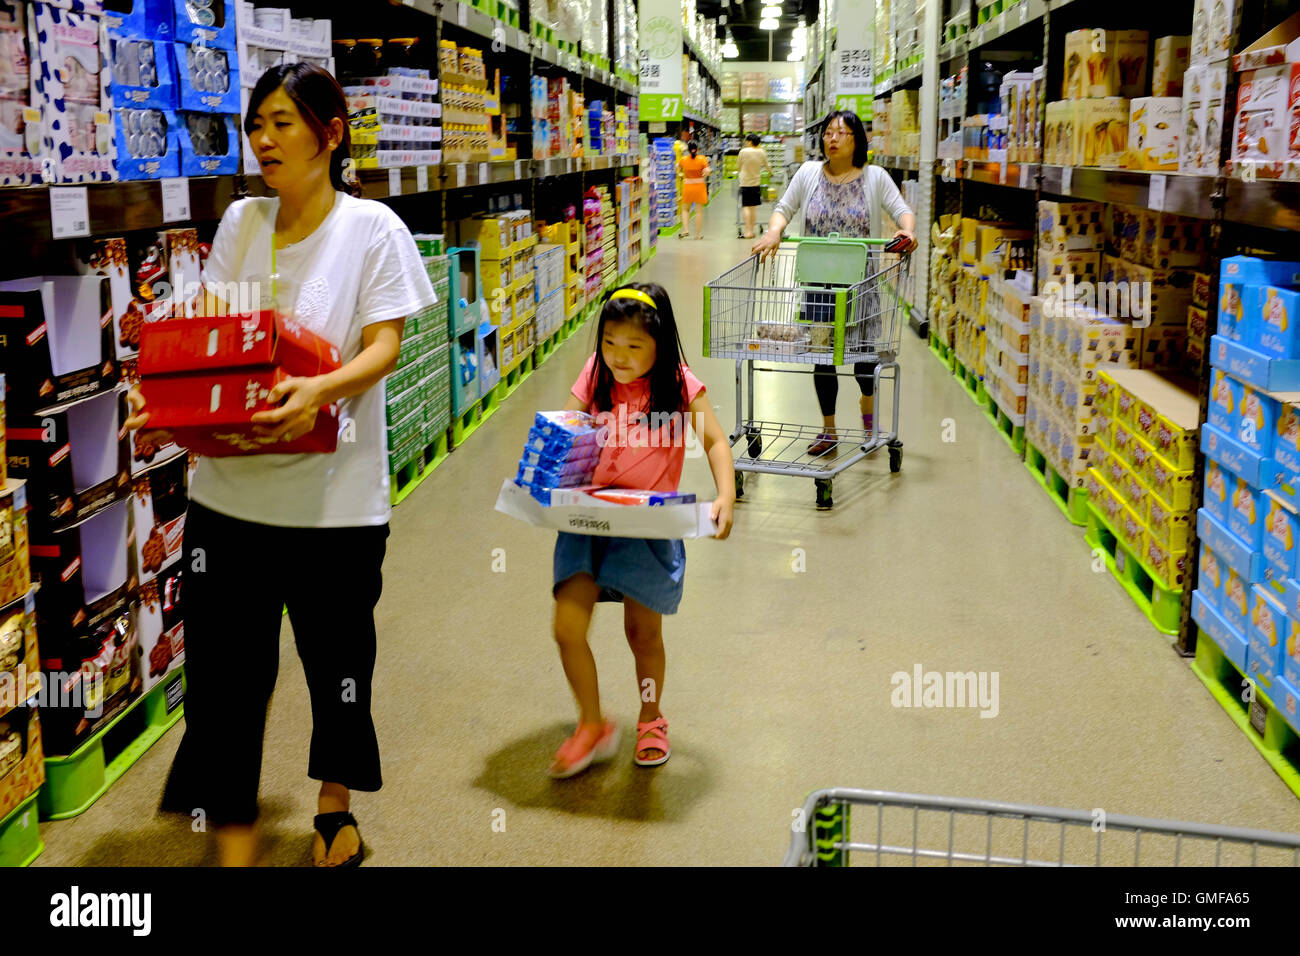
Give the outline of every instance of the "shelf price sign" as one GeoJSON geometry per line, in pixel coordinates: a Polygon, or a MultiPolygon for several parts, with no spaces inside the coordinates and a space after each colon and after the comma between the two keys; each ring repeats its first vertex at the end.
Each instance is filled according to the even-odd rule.
{"type": "Polygon", "coordinates": [[[874,23],[869,20],[868,4],[847,3],[840,6],[837,47],[831,63],[833,79],[828,91],[833,94],[834,108],[852,110],[864,121],[871,120],[873,113],[874,83],[873,53],[875,42],[874,23]]]}
{"type": "Polygon", "coordinates": [[[646,121],[680,121],[683,117],[684,104],[682,68],[683,41],[681,6],[674,0],[640,0],[640,118],[646,121]]]}

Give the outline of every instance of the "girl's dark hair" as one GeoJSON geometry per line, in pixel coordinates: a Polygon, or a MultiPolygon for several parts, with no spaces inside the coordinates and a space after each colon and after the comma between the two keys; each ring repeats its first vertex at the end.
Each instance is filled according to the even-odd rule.
{"type": "Polygon", "coordinates": [[[761,141],[761,137],[755,133],[750,133],[746,138],[747,141],[753,145],[756,146],[760,145],[761,141]]]}
{"type": "Polygon", "coordinates": [[[829,114],[822,129],[823,137],[827,128],[838,118],[842,120],[854,137],[854,147],[852,161],[854,167],[865,167],[868,161],[869,144],[866,132],[861,120],[855,112],[847,110],[838,110],[829,114]]]}
{"type": "Polygon", "coordinates": [[[314,133],[321,149],[326,147],[329,123],[336,117],[341,120],[343,132],[341,141],[331,154],[329,172],[333,187],[354,196],[360,196],[360,187],[346,182],[343,175],[344,161],[350,158],[351,141],[346,98],[341,87],[333,75],[317,66],[302,62],[271,67],[261,76],[251,94],[244,124],[244,132],[250,137],[257,113],[265,99],[282,86],[314,133]]]}
{"type": "Polygon", "coordinates": [[[698,142],[692,139],[687,146],[689,153],[693,158],[699,150],[699,146],[698,142]]]}
{"type": "Polygon", "coordinates": [[[649,374],[649,404],[643,411],[648,415],[674,413],[684,413],[685,381],[682,369],[682,347],[669,296],[663,287],[655,283],[631,283],[620,287],[643,292],[657,304],[653,310],[643,302],[630,298],[610,298],[615,290],[606,295],[598,321],[593,406],[597,412],[613,410],[612,396],[614,377],[603,358],[602,349],[606,327],[611,322],[635,324],[656,342],[656,361],[649,374]]]}

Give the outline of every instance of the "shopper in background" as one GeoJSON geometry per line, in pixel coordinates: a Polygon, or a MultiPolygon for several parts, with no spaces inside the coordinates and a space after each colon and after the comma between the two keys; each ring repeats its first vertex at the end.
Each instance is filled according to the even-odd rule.
{"type": "Polygon", "coordinates": [[[741,195],[742,212],[744,225],[744,238],[754,238],[757,208],[761,202],[761,177],[764,170],[771,172],[766,153],[760,146],[761,138],[755,133],[751,133],[746,138],[749,145],[740,150],[738,158],[738,183],[741,195]]]}
{"type": "MultiPolygon", "coordinates": [[[[266,716],[277,674],[282,610],[286,606],[309,689],[313,719],[308,776],[320,782],[314,855],[318,865],[359,865],[363,850],[348,791],[376,791],[382,786],[378,744],[370,709],[376,640],[373,610],[379,598],[390,511],[382,382],[397,361],[405,317],[437,301],[411,235],[399,217],[382,203],[354,198],[342,175],[351,150],[346,100],[335,78],[315,65],[293,64],[267,70],[251,93],[244,129],[267,183],[279,197],[246,199],[231,205],[220,222],[205,269],[205,283],[245,282],[274,273],[282,307],[291,307],[296,319],[340,349],[344,365],[325,376],[291,378],[274,387],[268,400],[279,407],[253,415],[263,434],[288,442],[311,431],[320,407],[341,401],[340,420],[353,426],[333,454],[257,455],[199,460],[186,525],[186,729],[163,796],[162,809],[203,817],[215,830],[220,863],[249,866],[258,857],[255,828],[266,716]]],[[[147,424],[147,396],[135,390],[130,429],[147,424]]]]}
{"type": "MultiPolygon", "coordinates": [[[[830,113],[823,132],[824,161],[808,161],[799,169],[773,213],[767,231],[751,249],[765,260],[774,253],[790,220],[803,208],[806,236],[825,236],[833,232],[848,237],[879,238],[885,212],[901,227],[893,235],[908,239],[907,251],[915,247],[915,217],[887,172],[879,166],[867,166],[868,142],[862,122],[854,112],[843,110],[830,113]]],[[[813,380],[824,421],[824,430],[807,449],[812,456],[833,455],[837,452],[835,413],[839,382],[833,365],[817,365],[813,380]]],[[[860,406],[864,431],[873,431],[875,362],[855,363],[854,370],[862,395],[860,406]]]]}
{"type": "Polygon", "coordinates": [[[695,238],[702,239],[702,222],[703,210],[708,200],[706,179],[711,170],[707,158],[699,155],[699,143],[693,139],[687,146],[688,154],[678,160],[683,176],[682,202],[684,207],[683,218],[683,228],[679,238],[690,238],[688,231],[689,221],[692,210],[694,210],[696,226],[695,238]]]}
{"type": "MultiPolygon", "coordinates": [[[[634,284],[609,294],[602,308],[597,331],[598,345],[572,389],[565,410],[607,413],[616,422],[631,422],[626,431],[617,425],[602,450],[593,481],[600,485],[675,492],[684,466],[687,413],[708,457],[718,493],[711,510],[721,540],[729,535],[735,502],[733,457],[703,386],[682,360],[680,340],[668,294],[659,284],[634,284]],[[652,432],[644,418],[659,422],[664,414],[668,423],[652,432]]],[[[577,730],[559,749],[548,772],[554,778],[567,778],[617,753],[619,733],[617,725],[602,716],[595,661],[588,643],[588,630],[596,602],[623,601],[625,634],[634,656],[640,712],[634,761],[638,766],[658,766],[670,757],[667,723],[660,710],[666,668],[661,616],[676,613],[684,588],[685,552],[682,541],[597,537],[560,532],[554,554],[555,635],[563,667],[581,710],[577,730]]]]}

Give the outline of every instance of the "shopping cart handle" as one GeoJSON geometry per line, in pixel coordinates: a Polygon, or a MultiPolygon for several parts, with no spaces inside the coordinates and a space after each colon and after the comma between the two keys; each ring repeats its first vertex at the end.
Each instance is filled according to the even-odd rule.
{"type": "Polygon", "coordinates": [[[883,251],[891,253],[904,252],[910,244],[910,240],[904,236],[898,236],[888,239],[849,237],[841,236],[837,233],[832,233],[824,237],[783,236],[782,241],[795,243],[814,238],[821,240],[829,239],[835,241],[873,246],[883,246],[883,251]]]}

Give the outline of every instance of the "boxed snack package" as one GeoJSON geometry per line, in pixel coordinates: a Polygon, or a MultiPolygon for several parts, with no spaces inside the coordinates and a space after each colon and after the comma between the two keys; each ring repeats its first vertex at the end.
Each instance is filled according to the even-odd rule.
{"type": "Polygon", "coordinates": [[[0,819],[7,817],[41,788],[45,778],[41,728],[36,706],[21,705],[0,716],[0,819]]]}
{"type": "Polygon", "coordinates": [[[1266,495],[1264,503],[1265,509],[1263,540],[1263,553],[1271,578],[1278,581],[1296,577],[1296,544],[1300,534],[1300,517],[1275,498],[1266,495]]]}
{"type": "Polygon", "coordinates": [[[1077,128],[1083,154],[1077,157],[1076,165],[1120,168],[1127,146],[1130,115],[1129,100],[1113,96],[1104,98],[1093,98],[1082,100],[1077,128]]]}
{"type": "Polygon", "coordinates": [[[1126,165],[1130,168],[1154,171],[1178,169],[1179,154],[1178,143],[1178,128],[1182,111],[1182,99],[1177,97],[1142,97],[1131,100],[1128,142],[1129,157],[1126,165]]]}
{"type": "Polygon", "coordinates": [[[251,314],[207,318],[179,319],[145,325],[141,333],[141,348],[138,364],[139,373],[146,378],[157,375],[274,364],[294,376],[313,376],[337,369],[342,362],[338,349],[290,316],[265,309],[251,314]]]}
{"type": "Polygon", "coordinates": [[[712,505],[706,501],[671,507],[631,507],[576,492],[566,492],[563,496],[564,504],[542,505],[524,488],[507,478],[503,483],[496,505],[496,510],[529,524],[573,533],[606,536],[669,539],[714,536],[718,531],[710,516],[712,505]]]}
{"type": "Polygon", "coordinates": [[[1258,333],[1251,327],[1253,320],[1248,318],[1246,310],[1247,287],[1269,285],[1284,288],[1300,286],[1300,262],[1264,259],[1251,256],[1235,256],[1223,259],[1220,268],[1220,299],[1218,305],[1218,334],[1233,341],[1248,344],[1255,339],[1247,337],[1258,333]]]}
{"type": "Polygon", "coordinates": [[[23,597],[30,590],[31,580],[27,507],[27,489],[24,480],[8,477],[0,490],[0,606],[6,605],[23,597]]]}
{"type": "Polygon", "coordinates": [[[1300,288],[1286,288],[1269,285],[1248,285],[1245,290],[1244,302],[1245,326],[1242,339],[1251,347],[1271,357],[1286,359],[1300,357],[1300,338],[1297,334],[1297,325],[1300,321],[1300,288]]]}
{"type": "Polygon", "coordinates": [[[15,601],[0,607],[0,717],[29,699],[40,687],[40,660],[36,636],[35,592],[31,590],[15,601]]]}
{"type": "Polygon", "coordinates": [[[133,480],[132,520],[128,537],[133,559],[133,578],[140,583],[153,580],[164,566],[180,558],[187,503],[186,484],[187,460],[182,456],[133,480]]]}
{"type": "Polygon", "coordinates": [[[1056,255],[1072,252],[1095,252],[1103,248],[1104,234],[1103,204],[1091,202],[1067,202],[1040,200],[1038,204],[1038,226],[1040,251],[1056,255]]]}
{"type": "Polygon", "coordinates": [[[1149,45],[1146,31],[1116,31],[1092,29],[1082,29],[1067,33],[1065,37],[1063,87],[1062,97],[1066,99],[1083,99],[1091,97],[1140,96],[1145,92],[1144,88],[1149,45]]]}
{"type": "Polygon", "coordinates": [[[41,182],[42,135],[41,105],[39,98],[34,98],[29,51],[35,47],[36,39],[29,34],[29,6],[15,0],[3,0],[0,4],[0,186],[24,185],[41,182]]]}
{"type": "Polygon", "coordinates": [[[108,279],[98,276],[39,276],[0,283],[0,371],[6,375],[7,399],[11,412],[30,413],[112,389],[119,379],[111,339],[113,312],[108,279]]]}
{"type": "Polygon", "coordinates": [[[1181,96],[1184,91],[1184,75],[1188,68],[1191,40],[1191,36],[1166,36],[1155,39],[1151,95],[1159,97],[1181,96]]]}
{"type": "Polygon", "coordinates": [[[1283,174],[1283,164],[1289,159],[1300,159],[1300,142],[1293,119],[1295,107],[1300,101],[1300,62],[1293,62],[1247,71],[1241,74],[1237,97],[1237,110],[1234,122],[1232,159],[1236,163],[1246,161],[1258,163],[1258,175],[1277,178],[1283,174]]]}
{"type": "Polygon", "coordinates": [[[141,678],[143,691],[147,691],[184,663],[184,625],[181,595],[183,576],[183,565],[178,561],[163,569],[156,578],[141,585],[136,614],[138,669],[141,678]]]}

